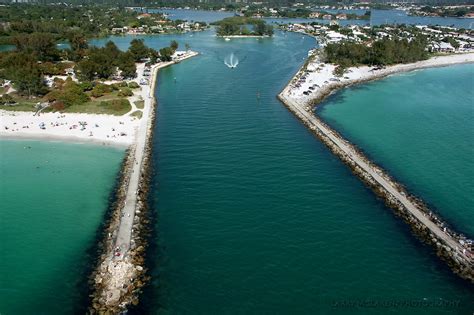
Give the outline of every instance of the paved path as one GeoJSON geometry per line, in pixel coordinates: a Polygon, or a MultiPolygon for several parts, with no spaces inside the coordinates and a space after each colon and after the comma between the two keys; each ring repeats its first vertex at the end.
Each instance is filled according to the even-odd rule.
{"type": "MultiPolygon", "coordinates": [[[[199,53],[191,52],[175,61],[159,63],[152,68],[149,85],[141,85],[141,95],[144,101],[143,115],[137,130],[135,144],[132,148],[133,160],[133,166],[129,174],[129,181],[125,200],[125,204],[122,210],[121,219],[114,248],[119,250],[114,252],[115,259],[123,259],[127,254],[130,248],[132,239],[132,232],[137,202],[137,193],[139,188],[140,174],[147,141],[148,132],[152,123],[152,106],[155,106],[154,101],[154,88],[158,70],[197,55],[199,53]]],[[[135,80],[138,84],[143,77],[144,64],[140,64],[137,69],[138,76],[135,80]]]]}
{"type": "Polygon", "coordinates": [[[472,263],[471,254],[467,250],[465,254],[460,250],[461,246],[456,239],[446,233],[432,221],[411,201],[404,195],[401,194],[392,183],[383,177],[370,165],[366,161],[368,160],[360,153],[355,151],[352,146],[347,143],[342,139],[334,134],[331,129],[326,126],[319,118],[305,110],[305,106],[288,97],[288,86],[279,96],[282,101],[302,116],[301,118],[311,125],[317,128],[320,132],[326,136],[341,150],[348,156],[361,168],[368,174],[381,186],[402,204],[415,218],[429,229],[436,236],[452,249],[472,263]]]}
{"type": "MultiPolygon", "coordinates": [[[[141,85],[141,95],[144,101],[143,115],[137,130],[136,131],[136,140],[134,146],[131,148],[133,156],[133,166],[130,172],[128,180],[129,180],[127,192],[125,200],[125,204],[122,210],[122,216],[117,236],[115,248],[121,248],[117,252],[121,254],[120,256],[116,256],[116,260],[124,257],[130,248],[132,229],[137,201],[137,194],[143,157],[146,141],[147,128],[151,113],[151,109],[153,105],[151,94],[151,84],[146,85],[141,85]]],[[[138,75],[135,81],[139,83],[143,76],[144,65],[140,64],[137,68],[138,75]]],[[[151,75],[156,76],[156,72],[155,68],[151,75]]]]}

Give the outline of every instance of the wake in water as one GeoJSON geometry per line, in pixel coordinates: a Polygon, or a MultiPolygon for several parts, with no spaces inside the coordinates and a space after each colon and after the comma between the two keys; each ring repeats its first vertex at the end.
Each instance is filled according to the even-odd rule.
{"type": "Polygon", "coordinates": [[[224,62],[227,67],[232,68],[236,68],[238,66],[239,62],[238,58],[233,54],[235,53],[232,53],[224,59],[224,62]]]}

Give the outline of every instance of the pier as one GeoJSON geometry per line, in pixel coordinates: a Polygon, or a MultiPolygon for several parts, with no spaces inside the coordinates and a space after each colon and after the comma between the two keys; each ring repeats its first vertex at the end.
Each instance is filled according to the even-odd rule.
{"type": "Polygon", "coordinates": [[[386,204],[390,207],[410,225],[415,234],[427,243],[433,245],[439,255],[451,268],[459,276],[474,283],[474,254],[472,250],[472,244],[469,244],[463,235],[452,230],[447,225],[438,215],[433,213],[420,199],[410,194],[385,171],[371,161],[358,149],[314,114],[310,105],[299,101],[292,97],[290,91],[291,87],[289,83],[278,96],[288,109],[292,112],[340,159],[351,168],[354,173],[378,195],[384,199],[386,204]]]}
{"type": "MultiPolygon", "coordinates": [[[[105,229],[102,254],[98,263],[97,269],[92,276],[94,291],[92,299],[91,313],[119,313],[125,311],[129,305],[138,303],[139,290],[146,282],[144,262],[145,244],[144,235],[148,221],[146,217],[149,182],[151,163],[153,132],[155,119],[156,101],[154,95],[157,73],[159,69],[178,63],[186,59],[196,56],[198,52],[189,51],[170,62],[162,62],[152,67],[151,76],[151,84],[142,86],[142,97],[144,101],[143,117],[137,130],[134,144],[128,150],[122,169],[122,174],[117,196],[117,201],[107,228],[105,229]]],[[[140,82],[143,78],[143,67],[138,67],[138,75],[135,81],[140,82]]]]}

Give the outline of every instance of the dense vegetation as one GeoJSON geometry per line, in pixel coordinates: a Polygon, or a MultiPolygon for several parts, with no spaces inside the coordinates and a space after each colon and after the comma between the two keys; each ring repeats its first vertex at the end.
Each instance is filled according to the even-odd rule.
{"type": "Polygon", "coordinates": [[[0,6],[0,44],[15,44],[14,39],[20,36],[35,33],[49,34],[57,43],[70,43],[72,37],[78,34],[86,38],[99,37],[105,37],[111,34],[122,33],[173,33],[191,30],[202,30],[208,25],[203,22],[183,24],[187,21],[179,20],[169,20],[162,13],[154,12],[149,13],[146,9],[141,11],[111,6],[96,5],[74,6],[61,4],[47,5],[16,4],[5,6],[0,6]]]}
{"type": "Polygon", "coordinates": [[[238,35],[242,35],[273,36],[273,28],[271,25],[267,25],[264,20],[253,18],[243,17],[239,17],[229,17],[215,23],[217,26],[216,31],[217,35],[221,36],[238,35]],[[249,30],[249,26],[253,28],[249,30]]]}
{"type": "Polygon", "coordinates": [[[324,49],[325,58],[327,62],[337,64],[343,67],[348,67],[360,65],[388,65],[400,63],[408,63],[423,60],[428,58],[428,54],[426,50],[426,41],[422,38],[416,38],[410,41],[406,39],[391,39],[385,38],[374,42],[369,46],[365,44],[351,42],[329,43],[324,49]]]}
{"type": "Polygon", "coordinates": [[[53,37],[56,41],[68,41],[72,33],[79,32],[87,38],[107,35],[110,29],[116,27],[127,26],[142,25],[147,23],[147,19],[138,19],[138,13],[134,11],[118,8],[94,6],[78,6],[56,5],[52,6],[42,5],[12,4],[12,5],[0,7],[0,43],[5,44],[13,44],[12,39],[20,34],[46,33],[53,37]]]}
{"type": "Polygon", "coordinates": [[[43,76],[63,74],[66,67],[75,67],[75,71],[80,81],[91,81],[95,79],[107,79],[113,76],[117,69],[121,72],[121,76],[126,78],[135,77],[136,73],[135,62],[148,57],[155,59],[159,56],[157,52],[145,46],[142,40],[134,39],[126,52],[121,52],[113,42],[108,42],[103,48],[89,47],[84,39],[77,38],[77,42],[71,45],[71,49],[67,49],[61,52],[57,49],[54,40],[49,34],[33,33],[29,35],[24,35],[14,40],[17,50],[0,54],[0,78],[12,81],[19,93],[29,96],[42,94],[46,92],[43,76]]]}
{"type": "Polygon", "coordinates": [[[140,87],[136,82],[107,85],[99,81],[109,79],[134,78],[136,74],[136,62],[148,61],[155,64],[158,58],[164,61],[170,60],[172,55],[179,46],[174,40],[165,50],[166,54],[161,55],[156,50],[148,48],[142,39],[132,39],[128,51],[121,51],[111,40],[103,47],[88,47],[87,42],[84,38],[77,37],[71,44],[71,48],[63,51],[57,51],[53,38],[42,33],[34,33],[23,37],[17,43],[17,49],[13,51],[0,53],[0,81],[10,80],[17,93],[4,94],[0,99],[0,105],[9,105],[6,109],[13,109],[12,104],[19,104],[18,109],[22,110],[33,109],[33,105],[39,101],[47,101],[54,110],[120,114],[131,108],[126,97],[133,95],[132,89],[140,87]],[[66,80],[56,78],[50,82],[51,88],[46,85],[45,75],[59,75],[66,76],[66,80]],[[31,104],[25,107],[24,103],[31,104]],[[74,75],[77,80],[73,80],[74,75]]]}
{"type": "Polygon", "coordinates": [[[416,15],[429,15],[433,16],[452,17],[463,17],[470,13],[474,13],[474,6],[466,7],[456,7],[450,8],[438,7],[424,6],[419,9],[415,10],[411,10],[410,13],[416,15]]]}
{"type": "MultiPolygon", "coordinates": [[[[136,63],[145,61],[154,64],[159,60],[170,61],[178,46],[177,42],[172,41],[170,45],[157,51],[146,46],[142,39],[133,39],[127,51],[121,51],[111,40],[103,47],[89,47],[88,38],[108,34],[112,28],[126,26],[133,28],[153,22],[158,23],[156,18],[162,18],[162,14],[152,15],[144,15],[129,9],[96,5],[74,6],[63,4],[45,5],[13,4],[6,6],[0,6],[0,44],[8,43],[15,46],[14,50],[0,53],[0,75],[1,91],[0,103],[5,109],[32,110],[38,102],[47,102],[53,110],[105,112],[119,114],[132,108],[126,98],[133,95],[132,89],[140,87],[136,82],[107,85],[100,82],[104,80],[122,80],[136,77],[136,63]],[[66,49],[58,49],[57,42],[66,43],[66,49]]],[[[163,23],[177,23],[183,21],[171,21],[164,20],[163,23]]]]}

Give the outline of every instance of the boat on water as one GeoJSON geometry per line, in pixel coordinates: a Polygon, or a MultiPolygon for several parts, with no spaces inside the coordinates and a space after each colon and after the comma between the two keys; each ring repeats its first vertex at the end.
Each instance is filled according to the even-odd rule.
{"type": "Polygon", "coordinates": [[[230,39],[231,38],[227,37],[226,36],[225,41],[230,41],[230,39]]]}

